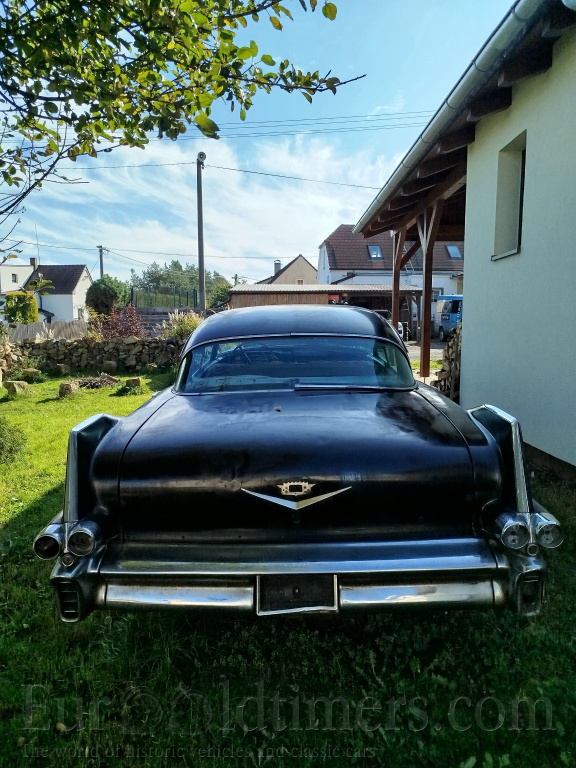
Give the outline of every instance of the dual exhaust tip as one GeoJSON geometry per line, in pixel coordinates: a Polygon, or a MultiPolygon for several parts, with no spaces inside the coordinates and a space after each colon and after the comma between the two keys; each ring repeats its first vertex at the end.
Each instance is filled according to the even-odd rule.
{"type": "Polygon", "coordinates": [[[53,522],[44,529],[36,538],[33,545],[34,552],[41,560],[52,560],[63,554],[65,550],[79,557],[90,555],[102,541],[100,526],[91,520],[75,524],[69,533],[67,541],[65,541],[65,526],[60,522],[53,522]]]}

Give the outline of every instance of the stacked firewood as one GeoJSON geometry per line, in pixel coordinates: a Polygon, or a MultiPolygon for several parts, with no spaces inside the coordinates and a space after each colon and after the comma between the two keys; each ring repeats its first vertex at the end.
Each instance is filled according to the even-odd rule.
{"type": "Polygon", "coordinates": [[[442,368],[437,375],[437,379],[430,382],[436,388],[445,395],[456,402],[459,402],[460,386],[461,337],[461,321],[456,329],[453,330],[446,347],[443,352],[443,361],[442,368]]]}

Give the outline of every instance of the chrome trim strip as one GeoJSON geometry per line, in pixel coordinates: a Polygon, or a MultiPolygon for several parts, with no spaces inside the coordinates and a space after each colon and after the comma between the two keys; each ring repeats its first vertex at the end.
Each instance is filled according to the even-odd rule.
{"type": "Polygon", "coordinates": [[[78,437],[79,433],[88,428],[101,419],[105,414],[100,413],[90,417],[73,427],[70,432],[68,444],[66,481],[65,488],[65,497],[63,515],[63,520],[65,524],[65,539],[68,539],[70,524],[75,522],[79,519],[77,506],[78,494],[78,437]]]}
{"type": "Polygon", "coordinates": [[[227,544],[178,545],[110,544],[98,570],[100,576],[113,578],[117,576],[141,577],[184,576],[225,576],[232,575],[255,576],[261,574],[352,573],[409,573],[446,572],[450,574],[461,574],[461,580],[466,580],[466,573],[477,576],[479,570],[488,573],[499,570],[500,567],[486,539],[452,539],[419,541],[338,543],[311,543],[257,545],[243,544],[239,546],[227,544]]]}
{"type": "Polygon", "coordinates": [[[251,611],[254,607],[254,588],[250,585],[154,585],[132,584],[117,582],[109,582],[104,595],[99,595],[99,599],[104,601],[98,607],[111,608],[121,608],[131,610],[139,607],[146,608],[228,608],[239,610],[251,611]]]}
{"type": "MultiPolygon", "coordinates": [[[[517,510],[522,513],[528,515],[532,512],[532,509],[528,492],[524,465],[523,448],[520,426],[517,419],[504,411],[490,404],[486,404],[481,406],[492,412],[511,425],[514,466],[514,474],[516,493],[517,510]]],[[[526,518],[527,525],[531,528],[529,518],[526,518]]],[[[475,408],[468,412],[473,416],[475,408]]]]}
{"type": "Polygon", "coordinates": [[[298,501],[293,501],[286,499],[267,495],[241,488],[241,490],[249,494],[267,501],[278,504],[293,510],[298,510],[339,494],[352,488],[352,485],[344,488],[315,497],[298,501]]]}
{"type": "Polygon", "coordinates": [[[492,580],[467,583],[436,583],[385,585],[340,585],[340,605],[342,609],[359,609],[385,607],[392,605],[422,605],[455,604],[461,606],[484,606],[505,605],[505,596],[501,588],[495,593],[492,580]]]}

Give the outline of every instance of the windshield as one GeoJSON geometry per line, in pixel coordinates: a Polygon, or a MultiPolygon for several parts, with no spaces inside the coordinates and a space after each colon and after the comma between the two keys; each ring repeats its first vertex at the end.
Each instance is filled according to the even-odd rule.
{"type": "Polygon", "coordinates": [[[229,340],[205,344],[190,351],[182,361],[175,389],[186,394],[274,389],[323,388],[347,389],[378,388],[411,388],[414,382],[410,366],[401,349],[389,341],[359,337],[305,336],[287,336],[229,340]]]}

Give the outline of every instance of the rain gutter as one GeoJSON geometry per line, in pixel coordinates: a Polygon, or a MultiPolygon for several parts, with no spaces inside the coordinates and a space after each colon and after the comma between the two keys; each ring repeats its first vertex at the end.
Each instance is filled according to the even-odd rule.
{"type": "MultiPolygon", "coordinates": [[[[470,101],[489,80],[511,50],[539,20],[550,4],[550,0],[517,0],[467,69],[403,159],[392,175],[353,229],[353,234],[359,234],[380,209],[384,202],[394,196],[404,181],[438,140],[441,133],[453,123],[470,101]]],[[[569,8],[576,11],[576,0],[561,0],[569,8]]]]}

